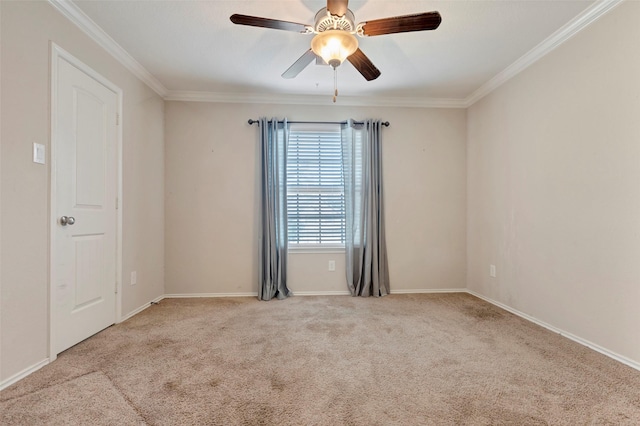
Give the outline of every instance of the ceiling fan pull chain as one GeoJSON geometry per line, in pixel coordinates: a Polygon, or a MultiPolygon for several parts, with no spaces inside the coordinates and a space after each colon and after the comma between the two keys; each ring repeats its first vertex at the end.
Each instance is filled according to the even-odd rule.
{"type": "Polygon", "coordinates": [[[334,67],[334,90],[333,103],[336,103],[337,95],[338,97],[337,80],[337,69],[338,68],[334,67]]]}

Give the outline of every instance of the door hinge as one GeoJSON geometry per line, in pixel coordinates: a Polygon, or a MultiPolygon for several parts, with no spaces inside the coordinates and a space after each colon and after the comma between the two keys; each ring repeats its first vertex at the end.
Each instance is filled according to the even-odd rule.
{"type": "Polygon", "coordinates": [[[118,292],[118,285],[116,280],[115,285],[114,293],[117,294],[118,292]]]}
{"type": "Polygon", "coordinates": [[[116,113],[116,125],[119,125],[119,113],[116,113]]]}
{"type": "Polygon", "coordinates": [[[117,197],[115,200],[115,209],[118,210],[119,208],[119,200],[117,197]]]}

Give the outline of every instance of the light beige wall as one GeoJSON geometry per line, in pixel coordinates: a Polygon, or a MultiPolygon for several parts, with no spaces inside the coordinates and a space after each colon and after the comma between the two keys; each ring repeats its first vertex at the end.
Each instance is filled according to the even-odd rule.
{"type": "Polygon", "coordinates": [[[126,279],[123,288],[123,315],[164,293],[163,162],[163,100],[119,64],[47,3],[24,2],[1,2],[1,36],[2,42],[1,79],[2,147],[1,170],[1,254],[1,349],[0,382],[48,358],[48,300],[50,150],[49,139],[49,75],[50,41],[55,42],[124,90],[123,143],[123,177],[124,183],[123,216],[123,274],[126,279]],[[47,165],[33,164],[31,151],[34,141],[47,147],[47,165]],[[128,286],[129,274],[134,268],[138,271],[138,284],[134,287],[128,286]]]}
{"type": "Polygon", "coordinates": [[[640,99],[640,25],[640,2],[625,2],[509,82],[470,108],[468,116],[468,288],[636,362],[640,362],[640,99]],[[489,278],[489,264],[497,265],[497,278],[489,278]]]}
{"type": "MultiPolygon", "coordinates": [[[[388,108],[362,108],[335,106],[262,105],[167,102],[165,108],[166,216],[166,294],[222,293],[253,293],[257,291],[257,253],[258,183],[256,175],[258,148],[258,127],[247,125],[247,119],[262,116],[286,116],[291,120],[341,120],[351,117],[358,119],[373,117],[391,121],[391,127],[383,129],[383,151],[388,247],[392,290],[411,290],[465,288],[466,275],[466,148],[466,111],[453,109],[388,108]]],[[[301,292],[340,292],[346,290],[343,254],[296,254],[290,256],[289,273],[291,290],[301,292]],[[328,262],[336,259],[336,272],[328,272],[328,262]]]]}
{"type": "MultiPolygon", "coordinates": [[[[2,311],[1,313],[2,305],[2,263],[1,242],[0,244],[0,383],[2,380],[1,370],[2,362],[2,311]]],[[[1,156],[2,148],[2,102],[0,102],[0,224],[2,223],[2,186],[1,182],[2,170],[2,154],[1,156]]],[[[0,98],[2,93],[2,32],[1,28],[2,18],[2,2],[0,2],[0,98]]],[[[2,228],[0,225],[0,242],[2,241],[2,228]]]]}

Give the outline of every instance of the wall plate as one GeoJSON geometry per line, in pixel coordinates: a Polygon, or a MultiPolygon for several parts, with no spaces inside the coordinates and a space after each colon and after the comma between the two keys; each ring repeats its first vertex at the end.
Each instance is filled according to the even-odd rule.
{"type": "Polygon", "coordinates": [[[36,143],[33,143],[33,162],[36,163],[41,164],[45,164],[46,149],[44,145],[36,143]]]}

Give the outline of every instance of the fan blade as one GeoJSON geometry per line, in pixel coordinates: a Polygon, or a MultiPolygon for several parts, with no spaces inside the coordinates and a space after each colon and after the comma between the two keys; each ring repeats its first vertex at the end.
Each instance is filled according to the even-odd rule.
{"type": "Polygon", "coordinates": [[[303,33],[307,33],[307,25],[291,22],[251,16],[246,15],[234,14],[229,19],[235,24],[275,29],[296,32],[303,33]]]}
{"type": "Polygon", "coordinates": [[[437,12],[427,12],[419,14],[401,16],[368,21],[362,24],[362,28],[364,36],[372,36],[396,33],[430,30],[437,29],[441,22],[441,15],[437,12]]]}
{"type": "Polygon", "coordinates": [[[287,69],[282,75],[283,78],[291,79],[294,78],[305,68],[316,58],[316,54],[310,49],[306,52],[287,69]]]}
{"type": "Polygon", "coordinates": [[[379,77],[381,73],[363,52],[358,48],[352,55],[347,58],[350,63],[362,74],[367,81],[373,80],[379,77]]]}
{"type": "Polygon", "coordinates": [[[327,9],[331,15],[337,16],[341,16],[340,17],[345,15],[348,9],[348,0],[327,0],[327,9]]]}

